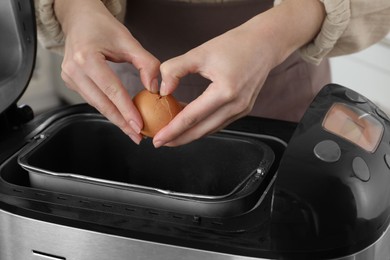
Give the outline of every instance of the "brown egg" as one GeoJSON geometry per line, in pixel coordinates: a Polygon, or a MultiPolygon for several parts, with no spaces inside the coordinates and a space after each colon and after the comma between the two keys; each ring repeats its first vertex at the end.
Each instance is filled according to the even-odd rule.
{"type": "Polygon", "coordinates": [[[141,90],[133,99],[134,103],[140,113],[143,120],[144,125],[141,132],[144,136],[153,137],[161,129],[165,126],[182,110],[182,106],[172,95],[162,96],[161,95],[152,93],[147,90],[141,90]]]}

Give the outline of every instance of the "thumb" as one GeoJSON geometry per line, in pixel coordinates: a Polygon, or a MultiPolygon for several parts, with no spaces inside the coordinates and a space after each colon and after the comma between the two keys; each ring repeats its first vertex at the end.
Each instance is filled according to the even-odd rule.
{"type": "Polygon", "coordinates": [[[130,36],[130,40],[124,41],[120,45],[124,51],[125,54],[121,58],[128,62],[132,63],[136,68],[139,71],[142,84],[150,91],[154,93],[158,93],[158,81],[160,62],[158,59],[149,52],[143,48],[139,42],[130,36]]]}
{"type": "Polygon", "coordinates": [[[158,59],[156,58],[151,54],[145,50],[141,50],[141,51],[140,55],[137,55],[132,61],[133,65],[139,70],[141,80],[144,86],[150,91],[154,93],[158,93],[158,83],[159,69],[160,63],[158,59]]]}
{"type": "Polygon", "coordinates": [[[185,54],[168,60],[161,64],[160,69],[162,80],[160,88],[160,95],[164,96],[172,93],[178,86],[181,78],[191,73],[197,73],[199,70],[199,65],[195,59],[191,58],[191,55],[185,54]]]}

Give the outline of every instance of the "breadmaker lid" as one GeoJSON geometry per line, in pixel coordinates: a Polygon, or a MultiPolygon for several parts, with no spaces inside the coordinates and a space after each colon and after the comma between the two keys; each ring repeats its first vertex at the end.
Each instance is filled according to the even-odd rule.
{"type": "Polygon", "coordinates": [[[29,84],[34,67],[36,54],[36,31],[34,9],[32,0],[27,1],[5,0],[0,0],[0,34],[1,32],[0,42],[0,114],[4,112],[9,106],[17,102],[29,84]]]}

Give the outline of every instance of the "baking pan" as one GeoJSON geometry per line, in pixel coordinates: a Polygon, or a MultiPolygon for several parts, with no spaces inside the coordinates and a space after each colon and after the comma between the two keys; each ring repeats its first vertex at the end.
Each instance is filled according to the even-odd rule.
{"type": "Polygon", "coordinates": [[[261,183],[267,174],[274,160],[274,154],[270,147],[258,138],[244,136],[238,133],[230,133],[220,132],[179,147],[163,147],[155,150],[150,139],[144,139],[139,146],[135,144],[115,126],[104,118],[93,114],[73,115],[58,121],[40,134],[22,151],[18,159],[19,164],[28,171],[32,187],[102,199],[191,214],[213,216],[223,216],[240,214],[250,209],[256,204],[265,188],[261,183]]]}

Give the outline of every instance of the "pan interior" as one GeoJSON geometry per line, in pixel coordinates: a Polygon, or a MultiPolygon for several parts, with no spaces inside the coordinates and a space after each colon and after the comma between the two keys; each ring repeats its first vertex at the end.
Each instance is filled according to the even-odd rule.
{"type": "Polygon", "coordinates": [[[153,147],[151,139],[144,139],[139,146],[135,144],[114,125],[105,120],[93,119],[89,120],[75,120],[53,129],[47,133],[47,139],[29,153],[26,163],[36,168],[58,173],[71,173],[101,179],[182,193],[194,194],[210,196],[223,196],[229,194],[251,175],[255,173],[260,164],[264,163],[264,159],[270,152],[262,142],[226,134],[215,134],[179,147],[164,147],[157,149],[153,147]]]}

